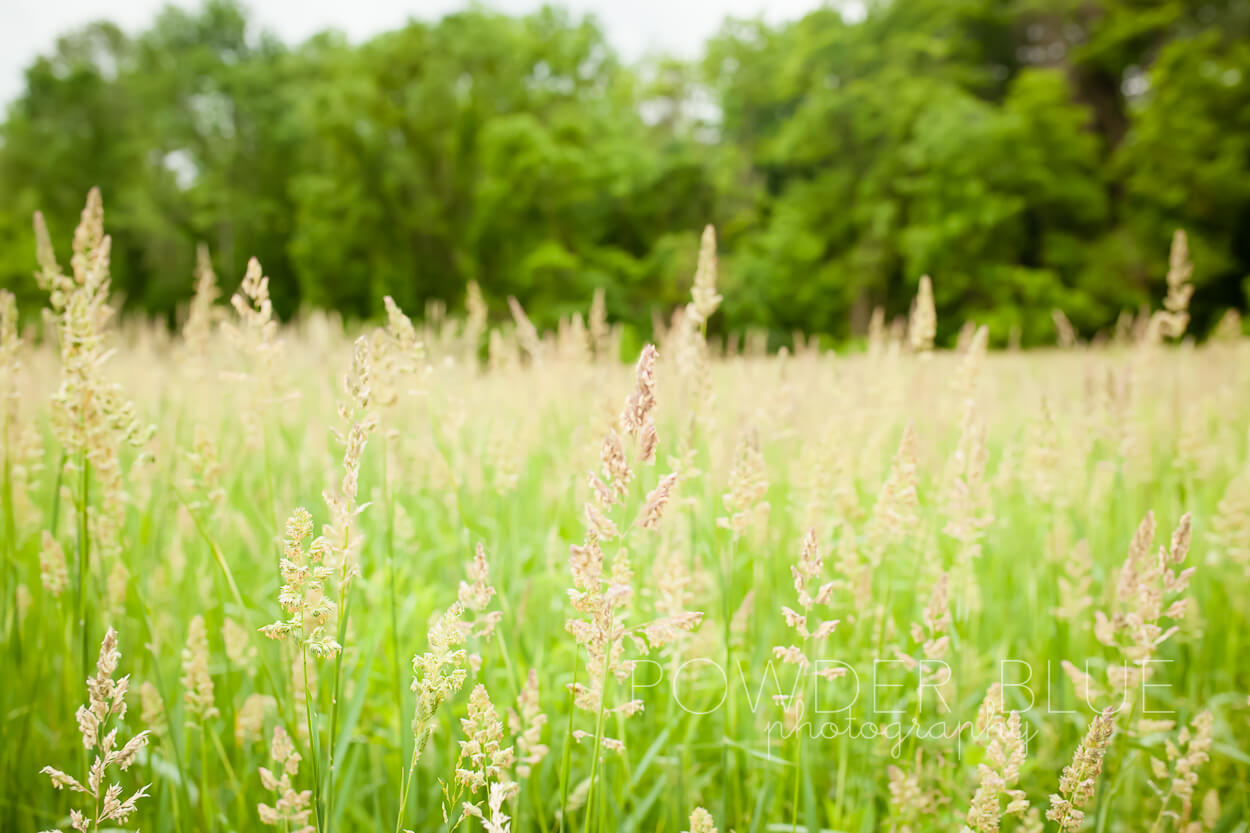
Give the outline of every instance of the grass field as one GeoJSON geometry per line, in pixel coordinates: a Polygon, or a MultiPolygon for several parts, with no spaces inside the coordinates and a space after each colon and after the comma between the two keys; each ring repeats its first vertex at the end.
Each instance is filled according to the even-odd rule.
{"type": "Polygon", "coordinates": [[[626,348],[598,303],[551,334],[536,333],[518,306],[500,327],[474,292],[463,316],[432,310],[415,326],[395,308],[387,327],[347,332],[334,317],[312,313],[289,327],[274,324],[258,266],[230,305],[215,302],[215,280],[205,262],[181,333],[113,321],[107,313],[107,246],[94,197],[68,260],[65,240],[40,247],[50,312],[43,342],[20,338],[11,298],[0,299],[0,399],[3,403],[3,658],[0,829],[198,831],[589,830],[603,831],[944,830],[1245,831],[1250,774],[1250,604],[1250,345],[1231,324],[1199,347],[1183,339],[1186,260],[1178,253],[1165,311],[1137,315],[1106,343],[1035,352],[986,352],[983,332],[966,326],[958,350],[932,351],[933,310],[924,284],[909,322],[890,328],[877,319],[865,349],[833,353],[808,344],[767,356],[756,339],[709,346],[703,334],[718,301],[710,236],[689,305],[652,347],[626,348]]]}

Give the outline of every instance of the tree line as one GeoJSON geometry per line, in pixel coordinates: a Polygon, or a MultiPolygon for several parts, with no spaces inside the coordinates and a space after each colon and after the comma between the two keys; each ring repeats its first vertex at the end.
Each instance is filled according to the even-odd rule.
{"type": "Polygon", "coordinates": [[[512,17],[477,8],[386,32],[357,45],[331,30],[292,46],[259,29],[233,0],[210,0],[194,11],[169,7],[137,35],[100,21],[66,34],[25,71],[25,87],[0,124],[0,280],[30,307],[42,301],[34,282],[33,210],[42,209],[57,240],[70,233],[88,187],[102,188],[113,245],[114,283],[127,311],[176,320],[191,294],[196,245],[205,242],[227,289],[240,281],[248,256],[261,259],[281,315],[322,306],[356,318],[378,316],[385,294],[416,314],[431,302],[456,307],[475,280],[498,315],[514,295],[541,327],[587,305],[596,288],[604,288],[610,316],[641,330],[687,297],[702,227],[718,228],[724,306],[712,329],[821,332],[839,341],[863,332],[875,307],[903,314],[922,274],[932,274],[943,342],[969,317],[985,323],[999,343],[1015,332],[1030,344],[1054,339],[1051,309],[1061,308],[1082,334],[1108,328],[1120,312],[1161,298],[1172,231],[1186,229],[1195,265],[1194,325],[1201,332],[1229,307],[1245,308],[1250,270],[1250,2],[1243,0],[896,0],[871,4],[861,20],[824,8],[790,23],[726,20],[697,60],[622,61],[595,22],[554,8],[512,17]]]}

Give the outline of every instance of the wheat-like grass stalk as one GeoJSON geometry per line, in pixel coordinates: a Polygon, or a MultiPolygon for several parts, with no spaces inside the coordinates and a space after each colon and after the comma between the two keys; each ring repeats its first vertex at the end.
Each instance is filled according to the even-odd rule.
{"type": "Polygon", "coordinates": [[[1015,787],[1027,754],[1020,715],[1017,711],[1006,712],[1001,685],[995,684],[987,694],[978,713],[975,729],[978,734],[986,739],[985,761],[977,766],[978,784],[965,819],[964,831],[976,831],[980,833],[997,833],[1003,816],[1022,815],[1029,809],[1029,802],[1024,791],[1015,787]],[[1008,802],[1005,807],[1001,804],[1005,798],[1008,802]]]}
{"type": "Polygon", "coordinates": [[[273,806],[261,802],[257,806],[258,816],[262,823],[272,826],[282,826],[284,833],[313,833],[316,828],[309,823],[312,813],[310,804],[311,790],[298,791],[293,786],[293,780],[298,774],[301,757],[286,732],[279,726],[274,728],[269,753],[275,768],[259,767],[258,771],[264,788],[274,793],[275,801],[273,806]]]}
{"type": "Polygon", "coordinates": [[[1059,784],[1059,793],[1050,795],[1050,806],[1046,815],[1047,819],[1056,822],[1060,831],[1071,833],[1080,829],[1085,816],[1084,809],[1093,797],[1098,779],[1102,771],[1103,759],[1110,744],[1114,730],[1114,713],[1109,710],[1098,714],[1091,723],[1070,764],[1064,768],[1059,784]]]}
{"type": "Polygon", "coordinates": [[[77,468],[78,567],[75,578],[75,593],[84,675],[89,667],[88,577],[91,566],[91,542],[96,541],[104,558],[119,558],[122,550],[120,534],[126,504],[121,472],[120,445],[125,442],[140,446],[147,438],[131,403],[125,398],[119,385],[105,381],[101,370],[110,355],[106,327],[114,311],[108,305],[110,238],[103,231],[103,207],[99,189],[91,189],[73,237],[71,274],[65,274],[58,264],[42,214],[36,213],[34,222],[40,268],[36,278],[49,295],[51,314],[56,324],[62,368],[62,380],[52,400],[52,423],[66,459],[77,468]],[[90,512],[92,475],[100,486],[98,512],[90,512]]]}
{"type": "Polygon", "coordinates": [[[912,350],[923,355],[932,350],[936,331],[937,320],[931,279],[927,274],[920,278],[916,295],[908,322],[908,343],[912,350]]]}
{"type": "MultiPolygon", "coordinates": [[[[1223,342],[1172,344],[1160,313],[1125,315],[1119,344],[1092,338],[1040,354],[988,352],[989,330],[965,321],[954,353],[936,351],[919,302],[910,321],[873,316],[867,355],[826,351],[804,335],[784,357],[768,355],[761,333],[739,334],[722,356],[703,328],[718,302],[712,234],[705,232],[691,297],[636,363],[624,409],[613,393],[629,371],[610,360],[623,332],[608,321],[612,295],[598,292],[584,324],[578,313],[561,318],[553,335],[518,319],[490,333],[492,368],[478,369],[476,351],[488,334],[485,298],[470,290],[463,324],[437,302],[414,320],[385,298],[386,327],[362,329],[321,312],[282,328],[257,265],[231,320],[247,352],[239,399],[215,409],[219,377],[190,371],[194,351],[206,369],[232,343],[214,324],[204,262],[181,343],[131,320],[115,331],[103,309],[79,322],[73,306],[93,287],[106,308],[99,205],[92,203],[65,275],[44,233],[38,245],[55,345],[19,337],[13,299],[0,294],[0,407],[4,407],[3,830],[93,822],[91,797],[78,818],[33,789],[43,760],[74,760],[54,716],[75,688],[81,599],[89,626],[136,616],[146,632],[145,682],[131,704],[157,742],[133,755],[156,799],[123,811],[124,794],[108,806],[148,830],[378,829],[396,812],[395,830],[438,827],[442,774],[447,827],[522,831],[689,828],[691,833],[749,825],[895,832],[1053,829],[1181,831],[1224,826],[1237,811],[1243,649],[1245,343],[1233,332],[1223,342]],[[824,729],[825,659],[843,659],[863,677],[878,660],[919,685],[901,693],[895,717],[876,718],[862,701],[846,710],[859,729],[922,726],[936,695],[940,721],[987,687],[1001,658],[1032,662],[1035,705],[1078,708],[1099,726],[1061,776],[1064,738],[1039,710],[1017,715],[988,695],[971,757],[960,738],[835,736],[784,745],[779,755],[761,732],[773,679],[750,679],[772,664],[798,674],[784,729],[824,729]],[[159,464],[125,467],[124,433],[48,396],[77,378],[61,356],[61,336],[83,323],[73,350],[100,349],[85,385],[111,389],[102,367],[127,379],[134,411],[160,415],[160,429],[150,447],[159,464]],[[312,515],[297,509],[278,558],[264,557],[272,531],[268,504],[297,505],[333,471],[317,536],[312,515]],[[456,603],[429,623],[427,650],[413,660],[412,706],[395,655],[423,612],[422,599],[456,603]],[[1119,565],[1108,551],[1149,500],[1171,516],[1188,514],[1160,550],[1152,515],[1119,565]],[[1145,712],[1125,695],[1172,683],[1171,700],[1184,726],[1145,712]],[[253,593],[271,584],[278,561],[280,612],[262,634],[253,593]],[[721,713],[715,680],[695,679],[690,665],[730,659],[721,713]],[[84,483],[73,445],[91,433],[104,445],[84,483]],[[567,636],[552,618],[572,539],[567,636]],[[373,422],[383,429],[381,472],[369,469],[373,422]],[[1053,683],[1036,664],[1062,661],[1071,685],[1053,683]],[[723,622],[693,631],[701,608],[719,606],[723,622]],[[1058,779],[1045,823],[1038,786],[1058,779]],[[345,388],[323,368],[352,360],[345,388]],[[844,621],[835,651],[823,644],[835,618],[844,621]],[[61,506],[78,515],[73,531],[57,528],[61,506]],[[54,473],[59,444],[67,450],[65,479],[54,473]],[[801,539],[797,560],[776,542],[801,539]]],[[[1169,292],[1191,285],[1178,258],[1169,292]]],[[[128,729],[117,713],[96,734],[128,729]]],[[[72,778],[86,790],[91,760],[72,778]]]]}
{"type": "MultiPolygon", "coordinates": [[[[18,331],[18,315],[15,296],[6,290],[0,290],[0,513],[3,519],[5,547],[1,555],[5,558],[3,594],[3,605],[7,607],[10,596],[10,585],[17,586],[12,566],[15,562],[17,527],[14,507],[13,458],[17,446],[19,389],[22,341],[18,331]]],[[[9,621],[8,610],[0,608],[0,621],[9,621]]],[[[58,584],[53,594],[58,596],[62,585],[58,584]]],[[[61,559],[62,571],[64,558],[62,553],[61,559]]]]}
{"type": "Polygon", "coordinates": [[[139,788],[127,798],[120,783],[108,784],[110,767],[126,772],[134,764],[140,752],[148,743],[148,731],[142,731],[123,743],[119,738],[120,723],[127,713],[126,696],[129,689],[129,675],[113,680],[121,656],[116,632],[110,627],[103,638],[96,664],[96,674],[87,680],[88,700],[75,714],[84,749],[94,755],[85,778],[81,781],[51,766],[45,766],[40,772],[48,776],[56,790],[66,789],[86,795],[91,801],[87,812],[70,809],[70,826],[80,833],[96,833],[106,821],[124,825],[136,811],[138,801],[148,795],[150,784],[139,788]]]}
{"type": "Polygon", "coordinates": [[[414,656],[412,663],[413,677],[411,688],[417,698],[412,723],[414,743],[410,761],[401,785],[399,808],[396,819],[395,832],[401,831],[409,793],[418,763],[434,734],[436,717],[441,706],[462,687],[468,675],[468,653],[462,646],[466,633],[461,621],[463,609],[458,601],[434,621],[427,634],[428,649],[425,653],[414,656]]]}

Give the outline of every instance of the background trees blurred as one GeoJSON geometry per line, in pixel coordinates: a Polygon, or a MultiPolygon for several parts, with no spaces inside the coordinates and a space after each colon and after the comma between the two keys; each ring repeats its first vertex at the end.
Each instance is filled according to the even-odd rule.
{"type": "Polygon", "coordinates": [[[606,287],[609,313],[642,329],[686,295],[701,226],[718,226],[725,302],[719,330],[764,327],[781,339],[795,328],[843,339],[863,331],[874,305],[904,313],[921,274],[932,274],[947,342],[966,316],[985,322],[999,342],[1015,329],[1029,342],[1053,339],[1050,309],[1060,306],[1084,333],[1111,325],[1120,311],[1161,295],[1171,231],[1186,227],[1196,266],[1195,326],[1201,331],[1227,306],[1245,307],[1250,261],[1250,0],[899,0],[874,4],[861,22],[824,9],[782,26],[728,20],[697,62],[660,58],[625,66],[594,23],[553,8],[516,18],[477,9],[389,32],[356,46],[332,31],[291,47],[254,28],[238,4],[209,0],[196,13],[170,8],[134,38],[103,22],[70,33],[26,71],[26,88],[0,125],[0,284],[34,305],[32,211],[42,207],[58,240],[69,233],[88,187],[102,187],[114,242],[114,281],[129,309],[175,319],[191,291],[196,242],[207,241],[224,284],[236,284],[250,255],[260,257],[283,315],[306,305],[334,307],[349,316],[376,316],[386,293],[416,313],[429,301],[459,304],[468,280],[477,280],[498,315],[513,294],[540,325],[587,305],[595,287],[606,287]]]}

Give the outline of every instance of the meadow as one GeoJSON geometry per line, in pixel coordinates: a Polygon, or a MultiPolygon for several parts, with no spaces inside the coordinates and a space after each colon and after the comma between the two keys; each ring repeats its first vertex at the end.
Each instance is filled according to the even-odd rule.
{"type": "Polygon", "coordinates": [[[280,326],[257,262],[227,304],[205,251],[187,287],[195,295],[177,332],[111,315],[104,213],[93,191],[72,242],[39,232],[38,276],[49,297],[41,329],[18,319],[13,296],[0,293],[0,404],[3,410],[0,829],[198,831],[795,831],[1245,831],[1250,763],[1250,605],[1250,345],[1233,313],[1200,345],[1186,334],[1191,269],[1182,234],[1174,242],[1168,296],[1087,344],[1057,315],[1062,345],[1037,351],[987,349],[985,330],[968,321],[954,350],[934,349],[937,311],[926,279],[906,321],[876,317],[864,345],[834,351],[804,337],[771,354],[760,336],[708,340],[718,303],[714,236],[706,232],[690,298],[646,344],[630,345],[596,296],[552,333],[538,332],[517,303],[490,305],[472,285],[462,312],[432,307],[411,318],[388,300],[386,324],[361,328],[317,312],[280,326]]]}

